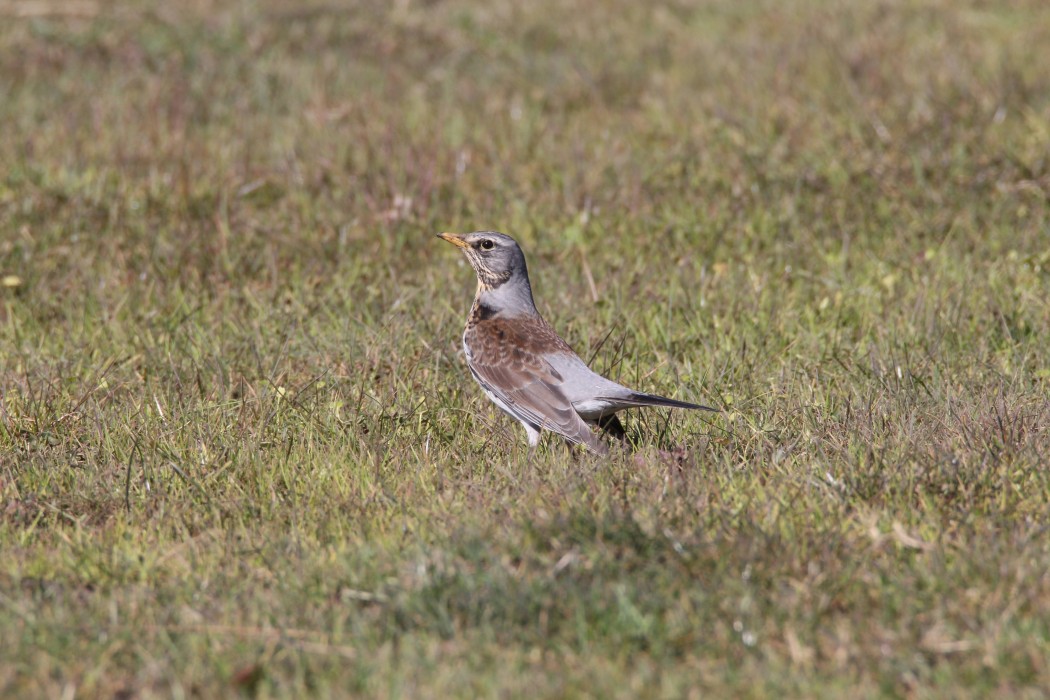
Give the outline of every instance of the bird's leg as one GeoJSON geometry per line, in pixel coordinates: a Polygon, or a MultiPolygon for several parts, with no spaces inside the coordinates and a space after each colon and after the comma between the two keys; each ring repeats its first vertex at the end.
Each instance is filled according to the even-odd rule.
{"type": "Polygon", "coordinates": [[[634,441],[628,434],[619,419],[615,414],[609,414],[598,419],[596,424],[603,432],[615,439],[620,448],[626,452],[630,452],[637,447],[634,441]]]}
{"type": "Polygon", "coordinates": [[[566,448],[571,459],[574,464],[578,461],[578,451],[574,448],[576,447],[574,443],[568,440],[563,440],[563,443],[566,448]]]}
{"type": "Polygon", "coordinates": [[[600,417],[597,421],[598,427],[612,437],[622,442],[627,442],[627,435],[625,430],[618,418],[615,414],[609,414],[600,417]]]}
{"type": "Polygon", "coordinates": [[[524,422],[522,424],[526,430],[528,441],[528,450],[526,462],[526,468],[530,467],[538,446],[540,439],[540,432],[538,428],[524,422]]]}

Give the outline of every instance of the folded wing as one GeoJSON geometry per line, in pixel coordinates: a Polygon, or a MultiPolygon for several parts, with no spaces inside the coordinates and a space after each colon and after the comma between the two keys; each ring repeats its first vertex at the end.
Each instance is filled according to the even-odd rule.
{"type": "Polygon", "coordinates": [[[468,361],[471,371],[484,389],[500,399],[504,409],[518,420],[556,433],[573,443],[583,444],[596,453],[604,453],[608,450],[574,409],[563,388],[564,379],[535,346],[537,330],[520,323],[508,324],[504,319],[492,319],[479,322],[467,330],[464,337],[465,344],[469,350],[468,361]]]}

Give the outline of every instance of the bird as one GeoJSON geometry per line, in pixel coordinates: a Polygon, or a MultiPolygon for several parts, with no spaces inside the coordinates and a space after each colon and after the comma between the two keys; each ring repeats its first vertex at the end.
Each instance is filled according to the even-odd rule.
{"type": "Polygon", "coordinates": [[[477,289],[461,341],[468,368],[489,399],[504,412],[523,425],[527,435],[530,458],[539,442],[542,430],[553,432],[571,444],[580,444],[594,454],[608,454],[608,447],[591,427],[595,426],[621,439],[625,433],[615,413],[631,407],[654,406],[713,411],[711,407],[635,391],[594,372],[540,314],[535,305],[524,254],[513,237],[494,231],[478,231],[465,234],[443,232],[435,235],[461,249],[477,275],[477,289]]]}

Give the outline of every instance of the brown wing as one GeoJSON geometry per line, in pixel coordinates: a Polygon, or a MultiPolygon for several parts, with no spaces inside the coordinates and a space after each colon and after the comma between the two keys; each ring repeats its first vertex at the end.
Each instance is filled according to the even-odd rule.
{"type": "Polygon", "coordinates": [[[485,389],[499,398],[516,419],[556,433],[574,443],[583,444],[595,452],[603,453],[608,450],[577,413],[561,388],[564,379],[544,358],[545,351],[572,352],[543,320],[495,318],[476,322],[466,329],[464,340],[470,352],[468,360],[472,372],[485,389]]]}

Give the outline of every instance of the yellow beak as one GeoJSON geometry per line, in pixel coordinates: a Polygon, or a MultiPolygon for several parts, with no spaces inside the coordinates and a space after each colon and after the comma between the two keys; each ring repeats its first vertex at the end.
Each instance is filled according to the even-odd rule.
{"type": "Polygon", "coordinates": [[[438,237],[460,248],[468,248],[469,244],[464,241],[464,236],[460,234],[445,232],[436,234],[438,237]]]}

